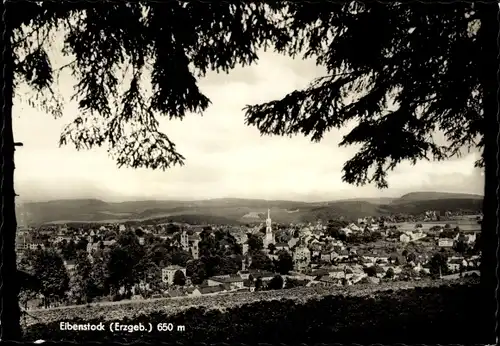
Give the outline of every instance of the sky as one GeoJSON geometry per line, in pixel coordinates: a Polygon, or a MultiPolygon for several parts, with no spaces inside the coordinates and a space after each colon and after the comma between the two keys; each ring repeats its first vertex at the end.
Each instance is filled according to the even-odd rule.
{"type": "MultiPolygon", "coordinates": [[[[15,189],[22,201],[38,201],[75,198],[96,198],[108,201],[141,200],[201,199],[230,197],[314,201],[351,198],[397,197],[409,192],[422,191],[435,191],[483,194],[484,180],[481,170],[473,168],[479,153],[464,153],[462,157],[444,162],[421,161],[414,166],[402,162],[388,177],[389,189],[379,190],[374,186],[357,187],[341,182],[342,165],[358,151],[356,147],[339,148],[338,144],[349,129],[335,130],[328,133],[319,144],[301,136],[290,138],[261,136],[257,128],[244,125],[243,106],[281,98],[291,91],[305,87],[315,78],[325,75],[325,71],[312,60],[293,59],[270,52],[262,52],[258,63],[249,67],[238,67],[228,74],[210,73],[199,82],[200,89],[213,103],[202,115],[189,114],[183,121],[160,119],[160,127],[177,146],[178,151],[186,158],[185,165],[164,171],[155,171],[143,169],[118,168],[112,158],[108,157],[106,147],[85,151],[77,151],[70,145],[59,148],[58,141],[62,128],[77,116],[76,101],[66,103],[62,119],[54,119],[51,115],[30,107],[18,97],[14,100],[14,138],[25,145],[16,151],[15,189]]],[[[60,75],[58,86],[65,100],[69,100],[76,81],[67,72],[60,75]]],[[[63,56],[55,56],[55,60],[64,62],[63,56]]],[[[19,95],[29,97],[22,89],[19,95]]]]}

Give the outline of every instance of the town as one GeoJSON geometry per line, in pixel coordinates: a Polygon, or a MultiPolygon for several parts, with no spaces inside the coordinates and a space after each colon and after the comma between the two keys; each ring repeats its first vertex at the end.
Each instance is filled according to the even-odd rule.
{"type": "Polygon", "coordinates": [[[168,222],[136,225],[126,224],[81,225],[77,227],[66,225],[19,229],[16,243],[19,268],[41,280],[38,288],[22,290],[20,298],[25,310],[114,301],[223,294],[230,292],[248,292],[285,289],[301,286],[321,285],[325,287],[364,284],[379,284],[385,281],[404,281],[455,278],[478,275],[481,256],[479,246],[481,215],[448,212],[442,217],[432,210],[418,216],[368,217],[350,221],[341,218],[324,222],[285,225],[272,222],[272,211],[268,210],[260,224],[240,226],[214,225],[193,225],[168,222]]]}

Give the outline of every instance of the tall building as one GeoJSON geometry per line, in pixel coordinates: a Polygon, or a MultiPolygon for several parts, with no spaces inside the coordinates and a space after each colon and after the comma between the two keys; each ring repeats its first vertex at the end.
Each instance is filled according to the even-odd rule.
{"type": "Polygon", "coordinates": [[[194,259],[198,259],[199,257],[199,239],[195,239],[193,240],[192,249],[192,254],[194,259]]]}
{"type": "Polygon", "coordinates": [[[184,251],[189,251],[189,238],[188,234],[186,230],[183,230],[180,236],[181,240],[180,241],[182,247],[184,251]]]}
{"type": "Polygon", "coordinates": [[[274,244],[275,242],[274,235],[272,231],[272,221],[270,215],[270,209],[268,209],[268,216],[266,220],[266,232],[265,237],[263,242],[264,248],[265,249],[267,249],[269,244],[274,244]]]}
{"type": "Polygon", "coordinates": [[[16,218],[18,229],[24,229],[28,227],[28,216],[29,216],[27,212],[23,202],[18,198],[16,198],[15,205],[16,214],[16,218]]]}

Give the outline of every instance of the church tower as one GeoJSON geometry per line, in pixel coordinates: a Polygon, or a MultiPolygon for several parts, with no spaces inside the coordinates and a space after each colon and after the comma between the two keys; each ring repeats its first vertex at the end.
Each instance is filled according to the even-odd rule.
{"type": "Polygon", "coordinates": [[[268,209],[268,216],[266,220],[266,232],[265,237],[263,242],[264,248],[266,251],[269,244],[273,244],[275,243],[273,231],[272,233],[272,221],[270,215],[270,209],[268,209]]]}

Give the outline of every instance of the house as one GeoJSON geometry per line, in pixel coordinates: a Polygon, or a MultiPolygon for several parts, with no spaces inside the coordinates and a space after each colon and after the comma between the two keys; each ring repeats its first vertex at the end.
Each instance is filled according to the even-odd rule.
{"type": "Polygon", "coordinates": [[[68,242],[71,241],[71,237],[62,235],[59,235],[55,237],[54,242],[55,243],[62,243],[64,241],[68,242]]]}
{"type": "Polygon", "coordinates": [[[444,247],[449,248],[453,247],[454,243],[453,239],[445,238],[440,238],[438,242],[438,246],[440,247],[444,247]]]}
{"type": "Polygon", "coordinates": [[[244,284],[243,284],[245,289],[251,291],[249,292],[254,292],[255,290],[255,283],[253,281],[246,279],[245,281],[244,279],[244,284]]]}
{"type": "Polygon", "coordinates": [[[328,250],[326,251],[322,251],[321,254],[320,259],[321,257],[321,261],[328,262],[329,262],[333,259],[333,255],[334,251],[332,250],[328,250]]]}
{"type": "Polygon", "coordinates": [[[76,272],[76,261],[72,260],[67,260],[69,261],[64,261],[64,265],[67,271],[70,276],[74,275],[76,272]]]}
{"type": "Polygon", "coordinates": [[[151,285],[143,280],[141,280],[137,285],[136,284],[137,288],[143,291],[147,291],[151,290],[151,285]]]}
{"type": "Polygon", "coordinates": [[[235,288],[239,289],[244,288],[244,283],[245,279],[238,275],[230,275],[232,276],[224,277],[212,277],[208,279],[208,285],[210,286],[214,286],[227,284],[229,289],[235,288]]]}
{"type": "MultiPolygon", "coordinates": [[[[347,279],[351,279],[360,273],[356,273],[355,273],[353,269],[349,267],[346,267],[344,271],[346,280],[347,279]]],[[[363,273],[361,273],[361,274],[365,274],[363,273]]]]}
{"type": "Polygon", "coordinates": [[[162,282],[166,283],[170,285],[173,285],[175,273],[179,270],[186,276],[186,268],[174,265],[171,265],[161,269],[162,273],[161,271],[162,278],[162,282]]]}
{"type": "Polygon", "coordinates": [[[203,287],[198,289],[202,296],[203,295],[215,295],[220,293],[224,291],[224,288],[220,286],[206,286],[208,287],[203,287]]]}
{"type": "Polygon", "coordinates": [[[242,254],[245,255],[247,254],[249,250],[249,246],[248,243],[244,243],[242,246],[242,254]]]}
{"type": "Polygon", "coordinates": [[[199,243],[201,239],[200,239],[198,235],[193,235],[195,236],[192,236],[190,241],[191,243],[191,252],[194,259],[198,259],[199,257],[199,243]]]}
{"type": "Polygon", "coordinates": [[[322,284],[326,286],[342,286],[342,279],[346,279],[344,278],[338,278],[332,277],[328,275],[324,275],[326,276],[321,276],[317,281],[322,284]]]}
{"type": "Polygon", "coordinates": [[[398,264],[396,265],[401,265],[405,263],[406,263],[406,258],[400,254],[396,253],[392,253],[389,257],[388,259],[389,263],[398,264]]]}
{"type": "Polygon", "coordinates": [[[299,239],[297,238],[293,238],[288,241],[288,245],[290,249],[294,247],[299,241],[299,239]]]}
{"type": "Polygon", "coordinates": [[[334,259],[338,260],[343,259],[347,259],[349,256],[349,251],[345,250],[347,249],[342,249],[338,247],[336,247],[334,255],[334,259]]]}
{"type": "Polygon", "coordinates": [[[201,292],[201,288],[195,288],[190,292],[188,292],[188,295],[194,297],[198,297],[202,295],[203,293],[201,292]]]}
{"type": "Polygon", "coordinates": [[[183,291],[179,290],[170,290],[167,292],[167,296],[171,298],[181,297],[185,296],[185,293],[183,291]]]}
{"type": "Polygon", "coordinates": [[[400,242],[405,243],[407,243],[411,241],[411,236],[409,234],[405,233],[401,234],[399,238],[400,242]]]}
{"type": "Polygon", "coordinates": [[[348,225],[347,228],[348,229],[352,232],[357,232],[362,231],[360,230],[362,229],[353,223],[352,223],[348,225]]]}
{"type": "Polygon", "coordinates": [[[300,246],[295,249],[295,250],[293,254],[293,261],[295,266],[298,270],[302,270],[308,267],[310,263],[311,259],[311,253],[309,249],[305,246],[300,246]]]}
{"type": "Polygon", "coordinates": [[[468,233],[464,234],[466,238],[466,242],[469,244],[475,243],[476,241],[476,232],[471,232],[473,233],[468,233]]]}
{"type": "Polygon", "coordinates": [[[99,249],[99,243],[97,242],[88,242],[87,245],[87,253],[91,254],[99,249]]]}
{"type": "MultiPolygon", "coordinates": [[[[360,282],[361,281],[368,276],[365,274],[356,274],[347,278],[349,286],[350,285],[355,284],[360,282]]],[[[377,278],[372,278],[375,279],[380,280],[377,278]]]]}
{"type": "Polygon", "coordinates": [[[237,273],[242,279],[246,280],[249,279],[250,273],[248,270],[241,270],[237,273]]]}
{"type": "Polygon", "coordinates": [[[250,292],[250,289],[249,288],[245,286],[245,287],[241,289],[237,289],[235,292],[237,293],[250,292]]]}
{"type": "Polygon", "coordinates": [[[388,263],[389,259],[389,256],[385,254],[381,253],[376,253],[375,255],[374,253],[375,262],[378,263],[388,263]]]}
{"type": "Polygon", "coordinates": [[[336,279],[340,279],[345,278],[346,274],[345,272],[345,268],[340,268],[336,267],[338,268],[333,268],[329,270],[328,275],[333,278],[336,279]]]}
{"type": "Polygon", "coordinates": [[[314,280],[319,277],[329,275],[329,271],[325,269],[316,269],[314,270],[306,270],[303,274],[306,280],[314,280]]]}
{"type": "Polygon", "coordinates": [[[18,234],[18,235],[16,238],[16,251],[22,251],[30,248],[30,246],[29,246],[32,241],[32,238],[27,233],[23,232],[22,234],[18,234]]]}
{"type": "Polygon", "coordinates": [[[117,242],[114,240],[105,240],[104,242],[103,240],[103,244],[105,247],[109,247],[115,244],[117,242]]]}
{"type": "Polygon", "coordinates": [[[374,266],[376,274],[377,279],[378,278],[381,278],[386,275],[385,271],[382,267],[377,265],[378,266],[374,266]]]}
{"type": "Polygon", "coordinates": [[[457,259],[452,259],[448,261],[447,266],[448,267],[450,271],[454,272],[459,271],[461,267],[463,264],[463,260],[457,259]]]}
{"type": "Polygon", "coordinates": [[[376,277],[371,277],[367,276],[363,278],[358,281],[363,284],[379,284],[380,282],[380,278],[376,277]]]}
{"type": "Polygon", "coordinates": [[[358,251],[358,255],[362,256],[362,258],[372,263],[375,263],[377,259],[377,255],[375,253],[368,251],[360,251],[362,250],[358,251]]]}
{"type": "Polygon", "coordinates": [[[277,251],[282,250],[289,251],[290,247],[288,243],[286,243],[280,242],[275,244],[275,248],[277,251]]]}
{"type": "Polygon", "coordinates": [[[270,281],[275,275],[276,274],[267,271],[255,270],[249,270],[249,272],[253,279],[262,278],[260,279],[264,282],[270,281]]]}
{"type": "MultiPolygon", "coordinates": [[[[426,274],[428,274],[430,273],[430,269],[422,266],[421,263],[418,263],[413,269],[417,272],[422,272],[426,274]]],[[[398,271],[401,272],[401,269],[398,271]]]]}
{"type": "Polygon", "coordinates": [[[28,248],[31,250],[37,250],[39,248],[44,249],[45,247],[43,241],[39,239],[32,239],[30,243],[28,243],[28,248]]]}

